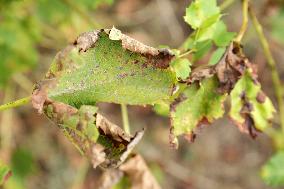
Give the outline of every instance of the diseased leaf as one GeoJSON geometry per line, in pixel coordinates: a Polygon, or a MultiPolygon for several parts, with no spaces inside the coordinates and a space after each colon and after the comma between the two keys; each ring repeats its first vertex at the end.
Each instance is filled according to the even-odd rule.
{"type": "Polygon", "coordinates": [[[251,135],[253,138],[257,136],[257,131],[262,131],[266,129],[270,125],[270,121],[273,117],[273,113],[276,112],[272,103],[261,90],[260,84],[253,78],[251,70],[247,70],[245,73],[236,84],[234,88],[231,92],[231,105],[230,116],[239,128],[242,131],[251,135]]]}
{"type": "Polygon", "coordinates": [[[231,91],[234,87],[236,83],[240,78],[245,73],[247,69],[254,69],[253,65],[252,65],[248,59],[244,54],[240,45],[240,44],[233,42],[228,47],[225,53],[219,63],[215,65],[214,70],[217,76],[220,83],[220,92],[225,93],[230,93],[231,91]]]}
{"type": "Polygon", "coordinates": [[[4,183],[11,175],[12,174],[8,166],[6,165],[1,161],[0,162],[0,185],[1,187],[4,183]]]}
{"type": "Polygon", "coordinates": [[[279,153],[274,154],[272,158],[267,162],[265,166],[262,167],[261,174],[262,178],[266,183],[267,184],[271,186],[284,186],[284,152],[282,151],[277,152],[279,153]]]}
{"type": "Polygon", "coordinates": [[[97,102],[108,102],[140,105],[149,104],[153,104],[158,101],[168,99],[175,81],[174,75],[169,68],[169,63],[173,56],[168,50],[164,49],[159,50],[145,45],[123,34],[118,30],[114,28],[111,30],[103,30],[85,33],[78,37],[74,44],[68,47],[58,54],[44,80],[39,83],[40,87],[44,89],[51,100],[65,103],[77,107],[83,104],[87,105],[91,105],[97,102]]]}
{"type": "MultiPolygon", "coordinates": [[[[117,167],[124,162],[135,146],[141,139],[144,133],[143,129],[134,136],[126,134],[121,128],[107,120],[107,119],[97,112],[97,108],[92,106],[84,105],[77,109],[69,105],[59,102],[54,102],[49,99],[45,99],[42,108],[35,105],[35,108],[42,109],[46,116],[52,120],[63,131],[65,135],[75,146],[80,152],[88,157],[92,161],[93,167],[99,166],[107,168],[117,167]]],[[[44,99],[43,97],[39,97],[41,94],[37,88],[33,93],[33,98],[44,99]]]]}
{"type": "Polygon", "coordinates": [[[143,158],[139,155],[133,155],[133,156],[129,158],[126,162],[119,167],[119,169],[125,173],[125,174],[129,179],[131,183],[131,185],[130,189],[160,189],[160,187],[156,180],[153,176],[146,164],[143,158]]]}
{"type": "Polygon", "coordinates": [[[191,70],[190,65],[191,67],[191,64],[189,60],[185,58],[179,58],[175,59],[175,60],[171,62],[171,66],[176,74],[176,77],[179,78],[183,79],[183,80],[187,78],[188,77],[189,77],[191,70]]]}
{"type": "Polygon", "coordinates": [[[219,94],[217,91],[218,87],[218,81],[216,77],[213,77],[202,80],[199,85],[199,83],[194,83],[187,88],[175,101],[171,106],[171,126],[172,124],[171,134],[174,135],[170,138],[172,139],[171,144],[175,147],[177,147],[177,141],[174,137],[181,135],[185,135],[189,140],[193,140],[195,136],[195,131],[197,127],[203,124],[207,124],[223,116],[224,113],[223,102],[225,99],[226,95],[219,94]]]}

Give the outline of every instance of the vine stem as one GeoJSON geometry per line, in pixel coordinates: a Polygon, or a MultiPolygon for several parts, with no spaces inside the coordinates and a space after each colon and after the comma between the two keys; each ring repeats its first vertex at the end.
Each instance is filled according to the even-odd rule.
{"type": "Polygon", "coordinates": [[[283,134],[284,134],[284,107],[283,94],[281,82],[279,75],[277,71],[276,65],[276,61],[274,59],[270,49],[269,46],[268,40],[266,38],[264,34],[263,29],[256,16],[255,13],[251,7],[249,9],[249,14],[251,18],[253,25],[256,31],[262,47],[264,54],[264,55],[267,60],[267,62],[271,71],[272,76],[272,80],[277,101],[279,110],[280,122],[283,134]]]}
{"type": "Polygon", "coordinates": [[[13,108],[24,105],[31,101],[31,96],[30,96],[28,97],[27,97],[14,101],[1,105],[0,106],[0,111],[1,111],[13,108]]]}
{"type": "Polygon", "coordinates": [[[248,7],[249,1],[250,0],[243,0],[242,5],[242,12],[243,16],[241,29],[240,30],[236,38],[235,39],[236,42],[240,43],[247,29],[248,25],[248,13],[249,5],[248,7]]]}
{"type": "Polygon", "coordinates": [[[121,108],[122,118],[124,131],[128,134],[130,134],[130,129],[128,115],[127,105],[125,104],[121,104],[121,108]]]}

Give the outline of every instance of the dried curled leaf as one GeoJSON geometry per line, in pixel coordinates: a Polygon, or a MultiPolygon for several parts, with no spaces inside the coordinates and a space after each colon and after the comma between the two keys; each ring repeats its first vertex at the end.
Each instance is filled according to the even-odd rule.
{"type": "Polygon", "coordinates": [[[145,162],[141,156],[139,155],[133,155],[135,156],[129,158],[125,163],[121,165],[119,169],[125,173],[130,179],[131,184],[131,188],[129,189],[160,189],[160,187],[156,180],[151,173],[145,162]]]}
{"type": "MultiPolygon", "coordinates": [[[[97,112],[97,108],[93,106],[84,105],[77,109],[69,105],[59,102],[55,102],[47,98],[39,109],[42,109],[46,116],[52,120],[64,133],[67,137],[77,148],[81,153],[85,155],[91,160],[94,167],[99,165],[106,168],[117,167],[124,162],[135,146],[141,139],[145,131],[140,131],[134,136],[126,134],[121,128],[107,120],[107,119],[97,112]]],[[[34,98],[44,99],[38,89],[34,93],[34,98]],[[35,96],[39,94],[39,97],[35,96]]],[[[38,109],[38,106],[34,107],[38,109]]]]}
{"type": "Polygon", "coordinates": [[[112,169],[104,171],[104,172],[99,181],[96,188],[99,189],[113,189],[113,186],[118,183],[123,176],[124,175],[123,172],[118,169],[112,169]]]}
{"type": "Polygon", "coordinates": [[[62,51],[58,53],[45,78],[39,83],[41,88],[45,88],[47,97],[54,101],[57,101],[77,107],[81,105],[92,105],[98,102],[104,102],[133,104],[137,105],[152,104],[158,101],[169,99],[175,80],[175,75],[169,70],[169,64],[173,56],[169,50],[165,49],[157,49],[145,45],[123,34],[118,30],[114,28],[113,29],[97,30],[81,34],[76,40],[73,45],[70,45],[62,51]]]}
{"type": "Polygon", "coordinates": [[[255,79],[251,70],[246,70],[245,74],[244,74],[236,84],[234,88],[231,93],[231,104],[230,117],[239,128],[243,132],[250,134],[250,136],[254,138],[257,136],[257,132],[265,130],[270,124],[270,120],[273,118],[273,114],[275,111],[274,107],[272,103],[261,90],[261,86],[255,79]]]}

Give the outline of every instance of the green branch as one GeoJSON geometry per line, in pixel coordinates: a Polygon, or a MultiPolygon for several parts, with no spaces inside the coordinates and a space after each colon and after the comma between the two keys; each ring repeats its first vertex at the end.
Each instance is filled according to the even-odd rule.
{"type": "Polygon", "coordinates": [[[128,115],[127,105],[125,104],[121,104],[121,108],[122,118],[124,131],[128,134],[130,134],[130,129],[128,115]]]}
{"type": "Polygon", "coordinates": [[[31,97],[29,97],[31,96],[27,97],[11,102],[1,105],[0,106],[0,111],[2,111],[13,108],[24,105],[31,101],[31,97]]]}
{"type": "Polygon", "coordinates": [[[263,29],[256,16],[254,12],[250,7],[249,9],[249,13],[252,20],[253,25],[256,31],[262,47],[264,52],[264,55],[267,60],[267,62],[271,71],[272,76],[272,80],[274,88],[275,93],[277,100],[279,110],[280,122],[283,133],[284,135],[284,106],[282,86],[280,78],[278,72],[277,73],[276,63],[274,59],[270,50],[268,42],[264,34],[263,29]]]}
{"type": "Polygon", "coordinates": [[[241,28],[236,38],[235,39],[236,42],[240,43],[247,29],[248,25],[248,8],[249,8],[248,6],[249,0],[243,0],[242,7],[242,11],[243,15],[242,24],[241,28]]]}

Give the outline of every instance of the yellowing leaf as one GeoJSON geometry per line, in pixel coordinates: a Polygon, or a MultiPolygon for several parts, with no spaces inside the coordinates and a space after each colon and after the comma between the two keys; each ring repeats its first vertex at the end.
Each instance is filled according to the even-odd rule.
{"type": "Polygon", "coordinates": [[[218,82],[216,77],[212,77],[203,80],[200,84],[196,83],[189,86],[176,100],[171,106],[171,119],[172,129],[171,131],[174,136],[172,142],[172,143],[176,143],[175,137],[181,135],[185,135],[190,137],[190,139],[194,139],[194,132],[199,125],[211,123],[213,121],[223,116],[224,112],[223,105],[226,95],[222,95],[217,92],[218,82]]]}
{"type": "Polygon", "coordinates": [[[230,116],[240,129],[240,130],[249,134],[253,137],[257,136],[257,131],[262,131],[266,129],[270,124],[270,120],[272,119],[275,109],[270,99],[266,97],[264,93],[261,91],[261,87],[259,83],[254,79],[252,75],[251,70],[247,70],[241,78],[236,84],[234,88],[231,92],[231,105],[230,116]]]}
{"type": "Polygon", "coordinates": [[[185,79],[188,77],[189,77],[191,70],[190,65],[191,67],[191,64],[189,60],[185,58],[178,58],[171,62],[171,66],[175,72],[176,73],[176,77],[178,78],[185,79]]]}

